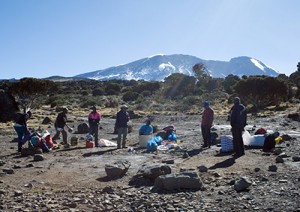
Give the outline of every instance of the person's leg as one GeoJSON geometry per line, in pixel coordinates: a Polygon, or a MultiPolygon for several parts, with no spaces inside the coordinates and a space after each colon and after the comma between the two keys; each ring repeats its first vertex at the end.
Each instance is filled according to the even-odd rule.
{"type": "Polygon", "coordinates": [[[210,147],[210,127],[208,126],[202,125],[204,126],[201,126],[202,135],[204,144],[203,147],[210,147]]]}
{"type": "Polygon", "coordinates": [[[243,140],[242,135],[242,130],[240,130],[239,133],[239,153],[240,155],[244,155],[245,153],[243,140]]]}
{"type": "Polygon", "coordinates": [[[232,131],[233,141],[233,151],[236,153],[238,153],[239,149],[238,151],[239,148],[238,147],[238,141],[239,143],[238,139],[239,135],[238,137],[238,130],[236,128],[232,128],[231,131],[232,131]]]}
{"type": "Polygon", "coordinates": [[[127,128],[123,128],[123,135],[122,148],[125,148],[126,146],[126,139],[128,132],[128,128],[126,127],[127,128]]]}
{"type": "Polygon", "coordinates": [[[118,134],[117,143],[117,148],[120,149],[121,147],[121,142],[122,128],[118,128],[117,130],[118,134]]]}
{"type": "Polygon", "coordinates": [[[56,130],[56,134],[52,137],[52,139],[56,144],[56,141],[59,137],[60,136],[60,132],[57,128],[56,130]]]}
{"type": "Polygon", "coordinates": [[[204,148],[205,146],[206,148],[207,144],[205,137],[205,128],[202,124],[201,127],[201,132],[204,144],[203,145],[204,148]]]}
{"type": "Polygon", "coordinates": [[[67,131],[66,133],[65,129],[62,130],[63,142],[64,144],[68,144],[67,137],[67,131]]]}
{"type": "Polygon", "coordinates": [[[18,152],[21,152],[22,146],[22,140],[24,136],[24,127],[22,126],[14,126],[15,131],[17,132],[18,138],[18,152]]]}
{"type": "Polygon", "coordinates": [[[95,141],[95,146],[98,147],[99,145],[98,137],[99,129],[97,124],[96,126],[94,126],[95,141]]]}

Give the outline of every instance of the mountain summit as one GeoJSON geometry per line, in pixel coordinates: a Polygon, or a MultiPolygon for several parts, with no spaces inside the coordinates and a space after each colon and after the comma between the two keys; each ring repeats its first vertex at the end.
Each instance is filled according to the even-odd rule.
{"type": "Polygon", "coordinates": [[[111,80],[113,79],[130,80],[161,81],[168,76],[174,73],[180,73],[191,76],[194,75],[192,68],[195,64],[200,63],[204,64],[212,77],[218,77],[223,78],[231,74],[239,76],[262,75],[273,76],[277,76],[278,72],[267,66],[259,60],[247,56],[233,58],[229,61],[221,61],[205,60],[189,55],[175,54],[173,55],[157,55],[139,60],[123,65],[112,67],[105,69],[86,73],[74,76],[77,78],[86,78],[98,80],[111,80]]]}

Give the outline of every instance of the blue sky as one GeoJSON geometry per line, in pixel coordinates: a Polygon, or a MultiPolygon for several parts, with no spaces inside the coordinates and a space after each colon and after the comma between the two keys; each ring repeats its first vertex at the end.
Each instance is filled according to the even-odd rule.
{"type": "Polygon", "coordinates": [[[297,65],[300,60],[300,1],[296,0],[0,0],[0,79],[31,77],[41,78],[56,75],[67,77],[128,63],[139,59],[158,54],[186,54],[209,60],[216,60],[229,61],[232,57],[245,56],[256,58],[277,71],[288,75],[296,71],[297,65]]]}

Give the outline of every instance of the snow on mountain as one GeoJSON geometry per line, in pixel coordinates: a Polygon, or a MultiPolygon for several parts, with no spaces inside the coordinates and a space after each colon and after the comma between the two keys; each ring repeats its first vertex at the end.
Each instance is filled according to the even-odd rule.
{"type": "Polygon", "coordinates": [[[130,63],[92,72],[77,75],[74,77],[86,78],[98,80],[110,80],[114,79],[131,80],[161,81],[168,76],[174,73],[181,73],[190,76],[194,76],[192,69],[193,66],[198,63],[202,63],[205,65],[212,77],[219,77],[223,78],[231,74],[239,76],[262,75],[277,76],[279,73],[265,65],[259,60],[245,56],[233,58],[229,61],[223,61],[205,60],[189,55],[173,54],[175,55],[161,55],[161,54],[138,60],[130,63]]]}

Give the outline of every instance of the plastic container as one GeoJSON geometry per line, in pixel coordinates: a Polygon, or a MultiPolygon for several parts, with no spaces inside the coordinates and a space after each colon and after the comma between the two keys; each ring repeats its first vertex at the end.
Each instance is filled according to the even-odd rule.
{"type": "Polygon", "coordinates": [[[86,148],[94,148],[95,144],[93,141],[86,141],[86,148]]]}
{"type": "Polygon", "coordinates": [[[152,135],[139,135],[139,146],[143,148],[147,148],[147,144],[148,140],[152,139],[152,135]]]}

